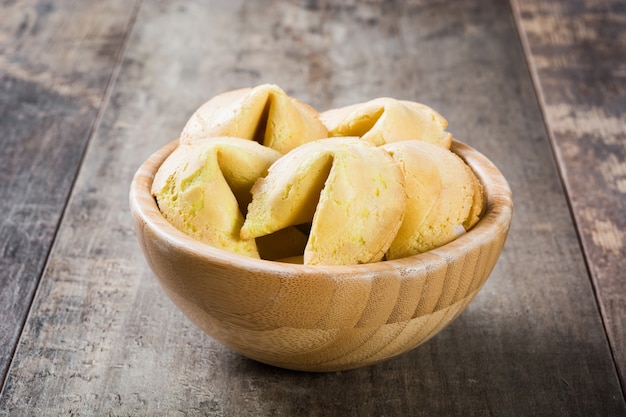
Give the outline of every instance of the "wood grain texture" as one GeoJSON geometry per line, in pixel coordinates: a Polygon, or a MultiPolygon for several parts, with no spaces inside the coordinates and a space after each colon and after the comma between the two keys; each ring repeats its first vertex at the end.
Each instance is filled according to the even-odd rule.
{"type": "Polygon", "coordinates": [[[626,122],[626,7],[623,1],[612,0],[590,1],[525,1],[513,0],[513,4],[522,37],[525,43],[543,111],[576,221],[600,307],[616,361],[624,393],[626,394],[626,242],[626,122]]]}
{"type": "Polygon", "coordinates": [[[90,143],[61,228],[0,398],[0,415],[320,415],[434,415],[485,416],[518,415],[625,416],[626,409],[577,238],[508,5],[503,1],[425,2],[248,2],[232,0],[207,2],[146,1],[142,5],[126,51],[123,65],[98,131],[90,143]],[[451,132],[492,159],[508,179],[517,205],[511,231],[497,266],[481,292],[453,324],[422,346],[391,361],[358,370],[326,374],[292,372],[266,366],[232,353],[191,325],[162,292],[147,266],[133,235],[127,200],[130,182],[137,167],[158,148],[176,138],[190,114],[209,97],[226,90],[271,81],[320,110],[382,96],[411,99],[431,105],[449,119],[451,132]]]}
{"type": "Polygon", "coordinates": [[[21,1],[3,3],[0,24],[0,129],[1,133],[0,172],[0,210],[3,214],[0,218],[0,347],[0,381],[4,378],[52,243],[84,151],[112,75],[118,64],[118,55],[123,46],[133,9],[132,3],[119,1],[102,4],[94,2],[66,1],[21,1]]]}

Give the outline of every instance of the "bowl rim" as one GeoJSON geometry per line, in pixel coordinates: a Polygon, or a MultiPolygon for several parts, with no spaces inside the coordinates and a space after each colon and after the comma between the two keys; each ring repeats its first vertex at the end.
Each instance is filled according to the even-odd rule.
{"type": "MultiPolygon", "coordinates": [[[[313,273],[326,273],[332,276],[343,276],[357,272],[369,274],[376,271],[420,266],[424,267],[436,260],[448,262],[465,254],[470,248],[486,245],[499,235],[508,233],[513,213],[513,202],[512,195],[508,182],[500,170],[484,155],[470,146],[456,139],[452,140],[451,150],[467,163],[476,175],[483,186],[484,207],[479,220],[470,230],[448,243],[426,252],[402,258],[371,263],[352,265],[307,265],[252,258],[218,248],[192,238],[170,224],[161,213],[151,192],[152,183],[156,172],[163,162],[180,145],[177,138],[161,147],[146,159],[137,170],[131,182],[129,197],[130,208],[135,222],[135,227],[148,227],[170,246],[224,267],[249,271],[260,270],[285,275],[313,273]]],[[[144,237],[137,233],[139,239],[144,237]]]]}

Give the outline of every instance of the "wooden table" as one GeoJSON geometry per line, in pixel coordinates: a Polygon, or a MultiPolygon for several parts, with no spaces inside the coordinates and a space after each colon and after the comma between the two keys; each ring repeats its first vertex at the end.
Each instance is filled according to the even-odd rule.
{"type": "Polygon", "coordinates": [[[620,0],[580,0],[356,1],[139,1],[26,0],[3,2],[0,11],[0,341],[0,416],[178,415],[499,416],[626,416],[626,123],[626,5],[620,0]],[[176,136],[194,109],[218,92],[272,81],[319,111],[386,95],[432,105],[450,121],[449,131],[493,160],[509,180],[517,204],[511,232],[496,269],[476,299],[456,321],[426,344],[385,363],[352,371],[325,374],[286,371],[257,363],[226,350],[188,322],[163,293],[146,265],[132,231],[127,200],[130,180],[142,160],[176,136]]]}

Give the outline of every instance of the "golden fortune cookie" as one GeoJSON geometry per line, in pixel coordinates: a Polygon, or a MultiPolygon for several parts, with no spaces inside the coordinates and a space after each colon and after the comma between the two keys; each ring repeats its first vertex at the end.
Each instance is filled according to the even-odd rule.
{"type": "Polygon", "coordinates": [[[303,262],[308,265],[348,265],[381,261],[402,223],[406,201],[403,172],[386,151],[358,138],[335,138],[315,141],[300,146],[279,159],[269,169],[267,176],[260,178],[251,190],[253,196],[241,233],[242,239],[246,240],[265,235],[290,226],[311,223],[309,238],[304,251],[303,262]]]}
{"type": "Polygon", "coordinates": [[[270,84],[265,84],[252,88],[245,88],[222,93],[209,100],[196,110],[186,124],[180,136],[180,143],[191,143],[197,140],[217,136],[228,136],[254,140],[283,154],[304,143],[327,137],[328,133],[316,110],[296,99],[288,96],[280,87],[270,84]]]}
{"type": "Polygon", "coordinates": [[[331,137],[344,136],[357,136],[378,146],[388,143],[406,140],[416,140],[425,141],[449,149],[452,141],[452,136],[446,129],[448,124],[445,118],[431,108],[423,104],[411,101],[397,100],[392,98],[382,97],[365,102],[325,111],[320,114],[320,118],[326,126],[331,137]]]}
{"type": "Polygon", "coordinates": [[[163,215],[171,224],[188,235],[213,246],[232,252],[252,257],[259,258],[257,247],[254,239],[242,239],[239,233],[244,220],[242,211],[251,200],[250,190],[258,178],[264,176],[271,164],[281,156],[279,152],[249,140],[229,137],[219,137],[193,141],[192,143],[179,145],[164,162],[156,173],[152,187],[152,192],[163,215]]]}
{"type": "Polygon", "coordinates": [[[444,148],[423,141],[401,141],[381,146],[401,165],[405,178],[407,197],[406,209],[403,222],[386,255],[386,259],[396,259],[428,251],[448,243],[471,228],[479,219],[483,206],[483,197],[482,186],[471,169],[459,156],[444,148]]]}

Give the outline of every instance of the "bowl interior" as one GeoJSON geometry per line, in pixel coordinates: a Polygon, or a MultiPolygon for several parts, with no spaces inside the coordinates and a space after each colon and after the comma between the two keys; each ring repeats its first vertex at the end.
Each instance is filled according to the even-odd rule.
{"type": "MultiPolygon", "coordinates": [[[[483,185],[485,206],[480,221],[468,232],[451,242],[425,254],[416,255],[401,259],[369,264],[342,266],[317,266],[313,269],[323,269],[342,276],[346,272],[351,274],[360,269],[374,269],[379,265],[403,265],[417,258],[424,257],[433,251],[438,254],[449,253],[471,246],[486,239],[490,240],[495,236],[508,232],[512,215],[513,205],[511,193],[508,183],[497,167],[483,155],[469,146],[454,139],[450,149],[461,157],[472,169],[483,185]]],[[[240,269],[260,268],[274,270],[278,273],[282,273],[286,270],[305,274],[312,270],[309,266],[254,259],[218,249],[198,241],[180,231],[170,224],[161,214],[155,201],[150,192],[154,175],[164,160],[178,145],[178,139],[169,143],[150,156],[138,170],[131,185],[130,202],[133,215],[139,216],[141,221],[154,230],[165,240],[209,261],[240,269]]]]}

